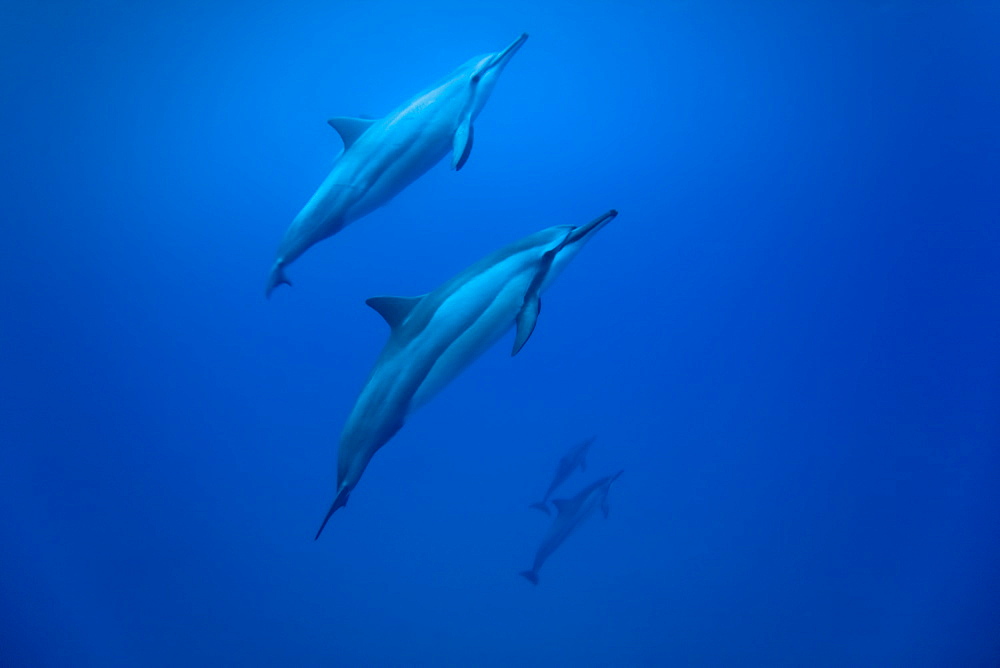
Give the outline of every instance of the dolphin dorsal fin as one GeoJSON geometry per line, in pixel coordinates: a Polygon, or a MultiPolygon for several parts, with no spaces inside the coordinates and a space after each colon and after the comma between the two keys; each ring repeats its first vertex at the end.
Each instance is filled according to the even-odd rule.
{"type": "Polygon", "coordinates": [[[573,503],[571,499],[555,499],[550,502],[557,508],[555,509],[561,514],[570,510],[571,510],[573,503]]]}
{"type": "Polygon", "coordinates": [[[371,119],[348,117],[336,117],[328,120],[328,124],[337,131],[343,141],[345,150],[351,147],[362,134],[376,121],[371,119]]]}
{"type": "Polygon", "coordinates": [[[371,297],[366,300],[366,304],[379,313],[391,328],[395,328],[404,321],[415,306],[424,296],[410,297],[388,296],[371,297]]]}

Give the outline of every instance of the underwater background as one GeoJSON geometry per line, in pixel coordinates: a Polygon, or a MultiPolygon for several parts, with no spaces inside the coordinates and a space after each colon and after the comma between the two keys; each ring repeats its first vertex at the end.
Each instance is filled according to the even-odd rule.
{"type": "Polygon", "coordinates": [[[1000,662],[1000,8],[995,2],[507,2],[6,2],[0,20],[3,315],[0,342],[0,664],[12,666],[659,666],[997,666],[1000,662]],[[622,212],[578,257],[549,292],[532,341],[512,360],[507,337],[420,411],[381,452],[318,542],[311,540],[334,494],[337,438],[388,331],[365,297],[422,294],[504,244],[552,224],[583,224],[611,207],[622,212]],[[264,281],[283,231],[327,173],[342,144],[326,118],[382,115],[475,55],[500,50],[524,30],[532,36],[507,68],[477,123],[475,148],[460,174],[441,163],[386,206],[312,249],[288,271],[295,285],[263,298],[264,281]],[[555,496],[569,496],[597,477],[626,470],[610,491],[610,518],[594,517],[545,564],[537,588],[521,579],[550,520],[533,510],[567,448],[595,436],[586,473],[576,473],[555,496]]]}

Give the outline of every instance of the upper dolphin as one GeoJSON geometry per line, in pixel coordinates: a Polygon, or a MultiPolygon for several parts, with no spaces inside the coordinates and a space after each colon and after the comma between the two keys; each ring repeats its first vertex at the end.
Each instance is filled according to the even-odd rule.
{"type": "Polygon", "coordinates": [[[336,496],[315,537],[320,535],[331,515],[346,502],[374,454],[402,427],[408,414],[425,403],[516,323],[516,334],[512,355],[521,350],[533,331],[540,308],[540,295],[594,234],[617,216],[613,209],[583,226],[555,226],[536,232],[488,256],[457,275],[432,292],[420,297],[374,297],[365,302],[382,315],[392,330],[343,429],[339,446],[336,496]]]}
{"type": "Polygon", "coordinates": [[[291,284],[283,270],[310,247],[385,204],[441,160],[452,149],[452,167],[459,170],[468,159],[473,144],[473,122],[483,108],[504,68],[529,36],[523,33],[504,50],[470,60],[437,85],[407,101],[387,116],[376,120],[343,117],[330,119],[329,123],[341,136],[345,148],[327,177],[289,226],[279,247],[266,287],[267,297],[280,284],[291,284]]]}
{"type": "Polygon", "coordinates": [[[531,504],[530,507],[540,510],[550,515],[547,503],[552,493],[579,467],[581,471],[586,471],[586,454],[595,439],[589,438],[571,448],[560,460],[553,478],[541,502],[531,504]]]}
{"type": "Polygon", "coordinates": [[[534,584],[538,585],[538,571],[550,555],[565,541],[567,537],[600,507],[606,519],[610,510],[607,497],[611,485],[624,471],[620,471],[614,475],[602,478],[587,486],[571,499],[557,499],[552,502],[557,507],[558,514],[538,549],[531,569],[519,573],[534,584]]]}

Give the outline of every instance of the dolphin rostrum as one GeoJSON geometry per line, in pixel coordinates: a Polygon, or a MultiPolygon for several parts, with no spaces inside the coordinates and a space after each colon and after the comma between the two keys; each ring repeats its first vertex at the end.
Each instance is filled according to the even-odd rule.
{"type": "Polygon", "coordinates": [[[586,487],[571,499],[555,499],[552,503],[556,506],[558,514],[538,549],[531,569],[520,573],[524,577],[536,585],[538,584],[538,572],[548,557],[565,541],[568,536],[600,507],[606,519],[610,510],[607,497],[611,485],[624,471],[620,471],[614,475],[602,478],[586,487]]]}
{"type": "Polygon", "coordinates": [[[552,493],[579,467],[581,471],[586,471],[586,454],[595,439],[589,438],[571,448],[560,460],[554,476],[541,502],[531,504],[530,507],[540,510],[550,515],[547,503],[552,493]]]}
{"type": "Polygon", "coordinates": [[[385,204],[441,160],[452,149],[452,168],[459,170],[468,159],[473,143],[473,123],[487,101],[503,69],[529,36],[522,34],[504,50],[470,60],[437,85],[409,100],[385,117],[377,120],[343,117],[330,119],[328,123],[340,134],[345,148],[327,177],[289,226],[281,243],[266,286],[267,297],[280,284],[291,284],[283,270],[310,247],[385,204]]]}
{"type": "Polygon", "coordinates": [[[432,292],[419,297],[373,297],[365,302],[379,313],[391,327],[390,335],[342,431],[339,448],[336,496],[316,535],[317,539],[334,511],[344,506],[373,455],[395,435],[411,412],[425,403],[516,323],[516,334],[512,355],[519,353],[533,331],[540,308],[540,296],[592,236],[618,215],[613,209],[583,226],[555,226],[536,232],[496,252],[469,267],[432,292]]]}

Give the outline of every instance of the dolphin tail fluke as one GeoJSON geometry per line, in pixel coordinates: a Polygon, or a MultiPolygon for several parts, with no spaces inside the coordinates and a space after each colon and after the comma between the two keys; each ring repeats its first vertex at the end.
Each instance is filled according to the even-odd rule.
{"type": "Polygon", "coordinates": [[[271,271],[266,289],[266,297],[269,298],[276,287],[283,284],[290,286],[293,285],[284,272],[284,265],[279,262],[276,262],[271,271]]]}
{"type": "Polygon", "coordinates": [[[546,502],[538,502],[530,505],[529,507],[535,509],[539,510],[550,516],[551,512],[546,502]]]}
{"type": "Polygon", "coordinates": [[[529,570],[520,572],[519,574],[529,580],[533,585],[537,585],[539,581],[538,578],[537,572],[533,570],[529,570]]]}
{"type": "Polygon", "coordinates": [[[329,520],[336,510],[346,505],[350,490],[345,487],[339,490],[337,495],[322,522],[314,538],[314,540],[318,539],[329,520]]]}

